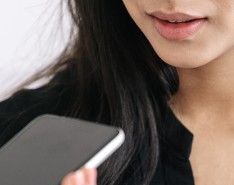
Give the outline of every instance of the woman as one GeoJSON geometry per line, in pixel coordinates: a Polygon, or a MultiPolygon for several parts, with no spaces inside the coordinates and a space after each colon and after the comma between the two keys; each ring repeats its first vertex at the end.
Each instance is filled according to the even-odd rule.
{"type": "Polygon", "coordinates": [[[233,68],[234,42],[233,34],[234,28],[234,1],[229,0],[135,0],[112,1],[108,0],[76,0],[68,2],[74,23],[74,31],[70,44],[61,56],[57,64],[51,68],[48,74],[55,74],[54,78],[46,85],[36,90],[22,90],[0,104],[1,124],[1,131],[0,140],[2,145],[27,124],[31,120],[42,113],[50,113],[97,121],[121,127],[126,131],[126,142],[115,154],[96,170],[81,169],[66,176],[63,181],[62,185],[95,184],[123,184],[188,185],[221,185],[234,183],[232,172],[234,161],[231,156],[234,151],[233,140],[234,102],[232,82],[234,78],[233,68]]]}

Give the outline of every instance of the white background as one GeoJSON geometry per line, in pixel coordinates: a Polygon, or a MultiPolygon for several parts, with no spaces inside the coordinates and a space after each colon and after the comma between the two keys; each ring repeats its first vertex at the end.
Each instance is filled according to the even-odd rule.
{"type": "Polygon", "coordinates": [[[0,1],[0,100],[4,99],[15,87],[28,78],[39,69],[43,68],[53,60],[59,54],[66,44],[69,30],[69,22],[66,13],[66,9],[61,11],[60,0],[9,0],[3,1],[0,1]]]}

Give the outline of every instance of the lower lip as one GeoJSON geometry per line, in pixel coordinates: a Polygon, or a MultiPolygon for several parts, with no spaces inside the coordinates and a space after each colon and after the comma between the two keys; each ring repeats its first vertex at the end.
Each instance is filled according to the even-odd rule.
{"type": "Polygon", "coordinates": [[[198,30],[202,27],[206,20],[205,18],[198,19],[194,19],[193,21],[181,23],[171,23],[167,21],[159,19],[154,17],[153,20],[156,29],[161,36],[169,40],[173,41],[177,41],[184,40],[195,34],[198,30]]]}

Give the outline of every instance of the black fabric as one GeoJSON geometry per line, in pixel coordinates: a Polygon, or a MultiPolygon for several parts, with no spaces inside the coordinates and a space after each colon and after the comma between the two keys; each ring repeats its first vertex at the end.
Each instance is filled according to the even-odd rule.
{"type": "MultiPolygon", "coordinates": [[[[65,86],[66,82],[56,84],[54,82],[52,86],[49,84],[34,90],[23,90],[15,94],[8,99],[0,103],[0,147],[5,143],[37,116],[47,113],[59,115],[63,115],[69,101],[69,92],[66,92],[65,86]]],[[[192,133],[183,126],[175,116],[171,110],[168,107],[165,112],[165,118],[159,126],[160,146],[160,154],[157,169],[154,177],[150,185],[194,185],[194,181],[192,171],[189,160],[193,137],[192,133]]],[[[55,78],[54,80],[60,81],[55,78]]]]}
{"type": "Polygon", "coordinates": [[[193,137],[192,133],[185,127],[181,123],[175,116],[168,106],[165,111],[165,117],[161,119],[162,124],[158,125],[158,129],[160,138],[160,153],[158,166],[153,179],[150,185],[194,185],[194,180],[191,166],[189,161],[189,157],[191,152],[193,137]]]}
{"type": "MultiPolygon", "coordinates": [[[[69,99],[65,87],[64,83],[66,83],[66,80],[61,83],[55,83],[60,81],[61,75],[59,74],[53,79],[53,83],[48,84],[40,88],[33,90],[22,90],[16,93],[8,99],[1,102],[0,105],[0,147],[5,143],[37,116],[47,113],[52,114],[60,115],[64,115],[64,111],[69,103],[69,99]]],[[[64,79],[67,79],[67,73],[63,73],[64,79]]]]}

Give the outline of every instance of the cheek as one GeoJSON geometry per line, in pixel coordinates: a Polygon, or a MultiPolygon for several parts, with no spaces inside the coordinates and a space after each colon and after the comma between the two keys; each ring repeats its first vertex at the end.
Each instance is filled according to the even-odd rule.
{"type": "Polygon", "coordinates": [[[135,23],[139,26],[143,23],[144,23],[144,11],[142,7],[143,7],[140,2],[141,1],[135,0],[123,0],[123,3],[129,14],[135,23]]]}

